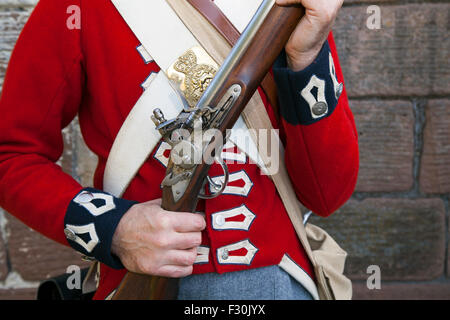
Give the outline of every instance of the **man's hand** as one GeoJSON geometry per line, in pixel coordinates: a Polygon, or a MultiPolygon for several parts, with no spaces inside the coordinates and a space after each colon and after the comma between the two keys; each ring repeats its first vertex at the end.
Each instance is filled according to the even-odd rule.
{"type": "Polygon", "coordinates": [[[137,273],[176,278],[188,276],[192,273],[193,265],[197,255],[197,248],[201,243],[201,231],[207,226],[204,218],[198,214],[166,211],[161,208],[161,199],[156,200],[132,206],[122,218],[114,234],[112,244],[112,252],[120,258],[123,265],[130,271],[137,273]]]}
{"type": "Polygon", "coordinates": [[[300,21],[297,27],[293,33],[285,48],[287,56],[287,61],[288,65],[292,70],[297,71],[302,70],[312,63],[317,56],[326,40],[340,8],[343,4],[343,0],[276,0],[277,4],[283,6],[295,4],[301,4],[305,9],[305,14],[300,21]]]}

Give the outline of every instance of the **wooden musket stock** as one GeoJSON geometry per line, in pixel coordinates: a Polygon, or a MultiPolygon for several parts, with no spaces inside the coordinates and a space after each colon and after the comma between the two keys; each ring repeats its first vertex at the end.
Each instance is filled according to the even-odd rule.
{"type": "MultiPolygon", "coordinates": [[[[214,96],[212,105],[218,104],[228,88],[235,84],[239,84],[242,88],[242,92],[235,104],[220,125],[219,130],[225,135],[226,130],[232,128],[243,110],[257,89],[263,79],[286,44],[304,12],[303,8],[298,6],[282,7],[275,4],[264,21],[243,57],[236,68],[230,72],[222,89],[214,96]]],[[[112,300],[148,300],[175,299],[177,294],[177,279],[171,279],[162,277],[143,275],[129,272],[125,275],[112,300]]],[[[209,169],[209,165],[203,163],[198,165],[191,180],[191,183],[182,197],[178,201],[174,201],[170,187],[163,187],[162,208],[169,211],[186,212],[194,212],[198,202],[198,197],[209,169]]],[[[169,172],[171,168],[170,162],[167,171],[169,172]]]]}

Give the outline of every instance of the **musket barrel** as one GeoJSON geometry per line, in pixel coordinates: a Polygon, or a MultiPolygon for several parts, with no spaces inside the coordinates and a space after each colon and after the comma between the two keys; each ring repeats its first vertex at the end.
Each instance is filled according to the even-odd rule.
{"type": "Polygon", "coordinates": [[[200,108],[211,105],[212,101],[219,91],[225,84],[229,75],[237,66],[249,47],[260,28],[269,14],[275,3],[275,0],[264,0],[247,26],[223,63],[217,72],[212,82],[205,91],[197,104],[197,108],[200,108]]]}

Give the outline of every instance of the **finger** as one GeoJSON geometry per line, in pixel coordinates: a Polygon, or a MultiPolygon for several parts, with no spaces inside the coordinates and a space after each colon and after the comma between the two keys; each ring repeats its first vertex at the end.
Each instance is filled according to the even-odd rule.
{"type": "Polygon", "coordinates": [[[194,264],[197,257],[197,249],[195,248],[190,248],[192,249],[184,250],[169,250],[164,260],[166,265],[183,266],[191,266],[194,264]]]}
{"type": "Polygon", "coordinates": [[[201,233],[199,232],[190,232],[186,233],[175,233],[171,236],[170,243],[170,249],[184,250],[187,249],[195,248],[201,245],[202,237],[201,233]]]}
{"type": "Polygon", "coordinates": [[[191,266],[186,266],[170,265],[166,265],[161,267],[158,273],[160,276],[172,278],[180,278],[185,277],[191,275],[193,271],[193,267],[191,266]]]}
{"type": "Polygon", "coordinates": [[[173,227],[175,231],[184,233],[185,232],[198,232],[204,230],[206,226],[206,222],[203,216],[199,214],[190,213],[184,212],[172,212],[171,215],[173,219],[173,227]]]}
{"type": "Polygon", "coordinates": [[[156,205],[161,206],[162,202],[162,199],[160,198],[156,199],[155,199],[147,202],[146,204],[152,205],[156,205]]]}
{"type": "Polygon", "coordinates": [[[276,4],[277,4],[281,6],[286,6],[296,4],[301,4],[302,1],[300,0],[276,0],[276,4]]]}

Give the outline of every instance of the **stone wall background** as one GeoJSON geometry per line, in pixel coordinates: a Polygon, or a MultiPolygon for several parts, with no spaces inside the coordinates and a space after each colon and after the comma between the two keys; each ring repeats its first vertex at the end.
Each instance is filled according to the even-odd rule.
{"type": "MultiPolygon", "coordinates": [[[[346,273],[354,282],[354,299],[450,299],[449,205],[450,191],[450,2],[443,0],[423,1],[409,0],[346,0],[335,26],[334,31],[352,109],[356,119],[360,142],[361,165],[358,185],[352,199],[328,220],[313,218],[314,222],[325,228],[349,252],[346,273]],[[381,29],[371,30],[365,25],[369,15],[366,10],[371,4],[381,7],[381,29]],[[368,269],[371,265],[379,266],[381,273],[381,289],[367,289],[368,269]]],[[[87,266],[77,253],[52,242],[26,227],[6,212],[0,210],[0,299],[34,299],[37,285],[43,279],[64,273],[69,265],[87,266]]],[[[0,87],[14,43],[37,0],[0,0],[0,87]]],[[[64,130],[65,152],[58,163],[85,186],[90,186],[96,159],[83,143],[76,120],[64,130]]]]}

